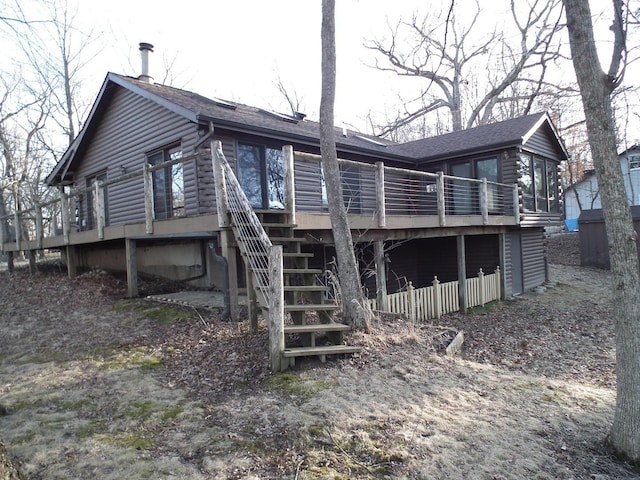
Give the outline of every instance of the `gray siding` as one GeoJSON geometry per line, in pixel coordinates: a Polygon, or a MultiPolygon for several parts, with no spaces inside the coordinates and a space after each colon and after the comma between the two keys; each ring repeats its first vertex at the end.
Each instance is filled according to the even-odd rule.
{"type": "Polygon", "coordinates": [[[523,284],[525,291],[529,290],[543,284],[546,280],[545,271],[545,259],[543,241],[543,229],[539,228],[531,229],[523,229],[521,232],[522,258],[523,270],[523,284]]]}
{"type": "MultiPolygon", "coordinates": [[[[125,166],[127,173],[141,170],[146,160],[145,154],[173,143],[181,142],[184,156],[190,155],[197,132],[195,125],[178,115],[125,89],[118,88],[113,94],[110,103],[103,116],[78,167],[76,178],[77,186],[84,186],[86,178],[106,169],[110,180],[121,175],[121,166],[125,166]]],[[[111,225],[144,221],[143,183],[141,176],[129,181],[112,185],[108,189],[109,220],[111,225]]],[[[184,163],[185,205],[187,214],[193,214],[197,212],[196,181],[194,162],[184,163]]]]}
{"type": "Polygon", "coordinates": [[[504,291],[504,296],[507,297],[513,295],[512,274],[512,259],[511,244],[509,234],[504,234],[501,240],[502,244],[502,248],[504,249],[503,255],[504,261],[504,265],[502,266],[504,283],[503,285],[504,291]]]}
{"type": "Polygon", "coordinates": [[[557,145],[553,136],[547,127],[538,129],[524,145],[527,151],[529,151],[533,153],[549,159],[558,159],[560,154],[557,145]]]}

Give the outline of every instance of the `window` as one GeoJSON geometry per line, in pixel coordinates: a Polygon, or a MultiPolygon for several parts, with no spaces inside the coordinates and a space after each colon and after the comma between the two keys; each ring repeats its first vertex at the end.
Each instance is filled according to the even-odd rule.
{"type": "Polygon", "coordinates": [[[524,208],[528,211],[547,212],[559,213],[558,191],[557,164],[554,162],[526,154],[519,154],[519,185],[522,191],[524,208]]]}
{"type": "MultiPolygon", "coordinates": [[[[487,158],[467,161],[450,165],[450,174],[457,177],[479,179],[485,178],[491,182],[498,182],[498,161],[496,157],[487,158]]],[[[479,199],[478,187],[469,182],[458,180],[452,180],[453,209],[456,214],[478,214],[480,208],[478,203],[479,199]]],[[[499,193],[496,185],[489,184],[487,187],[487,204],[489,212],[495,212],[499,210],[499,193]]]]}
{"type": "MultiPolygon", "coordinates": [[[[183,163],[178,163],[153,172],[153,189],[155,218],[161,220],[185,215],[184,182],[183,163]]],[[[177,145],[155,152],[147,157],[148,163],[152,165],[159,165],[182,157],[181,145],[177,145]]]]}
{"type": "Polygon", "coordinates": [[[257,145],[238,143],[237,148],[237,170],[238,180],[251,206],[255,208],[284,209],[284,164],[282,150],[257,145]]]}
{"type": "Polygon", "coordinates": [[[632,169],[640,169],[640,155],[632,155],[628,157],[629,161],[629,168],[632,169]]]}

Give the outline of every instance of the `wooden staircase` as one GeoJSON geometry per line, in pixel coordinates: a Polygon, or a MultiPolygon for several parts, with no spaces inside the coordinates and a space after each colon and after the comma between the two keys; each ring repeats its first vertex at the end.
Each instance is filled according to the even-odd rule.
{"type": "MultiPolygon", "coordinates": [[[[287,213],[282,211],[266,210],[259,210],[255,212],[273,245],[283,245],[283,271],[285,311],[284,333],[285,337],[285,347],[282,353],[284,365],[294,366],[296,357],[309,356],[318,356],[323,363],[328,355],[350,354],[361,351],[359,347],[344,345],[343,333],[350,330],[350,326],[334,322],[333,313],[340,308],[333,303],[328,303],[326,299],[327,287],[320,284],[317,277],[323,274],[323,270],[309,268],[309,261],[314,254],[303,252],[301,247],[306,239],[294,236],[295,225],[287,223],[287,213]]],[[[243,240],[241,236],[236,235],[242,256],[265,254],[251,250],[250,239],[243,240]]],[[[257,286],[256,291],[260,307],[267,310],[266,292],[257,286]]],[[[258,263],[266,267],[251,269],[254,276],[267,274],[268,259],[262,259],[258,263]]]]}

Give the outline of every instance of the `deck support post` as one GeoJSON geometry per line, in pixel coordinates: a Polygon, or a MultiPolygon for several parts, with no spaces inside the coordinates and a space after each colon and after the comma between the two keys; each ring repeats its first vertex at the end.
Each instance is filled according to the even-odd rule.
{"type": "Polygon", "coordinates": [[[14,252],[12,251],[8,251],[7,253],[6,251],[7,259],[7,268],[9,273],[13,273],[14,271],[14,252]]]}
{"type": "Polygon", "coordinates": [[[15,239],[16,251],[19,252],[21,251],[21,233],[20,216],[17,210],[14,214],[14,225],[15,239]]]}
{"type": "Polygon", "coordinates": [[[27,255],[29,263],[30,274],[34,274],[37,272],[36,259],[35,251],[31,249],[27,251],[27,255]]]}
{"type": "Polygon", "coordinates": [[[379,240],[374,243],[374,251],[376,270],[376,294],[378,310],[387,312],[387,292],[386,265],[386,259],[384,249],[384,241],[379,240]]]}
{"type": "Polygon", "coordinates": [[[150,171],[151,166],[148,162],[143,165],[143,178],[144,194],[145,216],[145,232],[152,235],[154,227],[153,222],[154,222],[155,212],[153,189],[153,179],[151,169],[150,171]]]}
{"type": "Polygon", "coordinates": [[[513,186],[513,207],[516,226],[520,224],[520,197],[519,186],[516,182],[513,186]]]}
{"type": "Polygon", "coordinates": [[[71,245],[67,245],[66,250],[66,260],[68,277],[71,279],[75,278],[77,275],[77,252],[76,247],[71,245]]]}
{"type": "Polygon", "coordinates": [[[284,333],[284,296],[283,273],[283,249],[281,245],[275,245],[271,247],[269,258],[269,338],[271,365],[271,369],[273,373],[279,372],[285,370],[289,365],[288,359],[283,356],[285,344],[284,333]]]}
{"type": "Polygon", "coordinates": [[[238,321],[239,315],[239,299],[238,276],[238,268],[237,263],[236,248],[233,243],[234,236],[231,229],[223,229],[220,233],[222,256],[226,258],[228,267],[228,283],[230,303],[230,319],[233,321],[238,321]]]}
{"type": "Polygon", "coordinates": [[[284,188],[285,210],[289,212],[289,223],[295,225],[296,223],[296,210],[295,187],[294,164],[294,160],[293,145],[283,145],[284,188]]]}
{"type": "Polygon", "coordinates": [[[252,334],[257,334],[258,330],[258,320],[257,297],[253,280],[253,275],[249,267],[245,261],[246,289],[247,287],[247,299],[248,317],[250,321],[250,326],[252,334]]]}
{"type": "Polygon", "coordinates": [[[457,235],[457,247],[458,269],[458,289],[460,310],[467,314],[467,299],[466,276],[466,264],[465,241],[465,235],[457,235]]]}
{"type": "Polygon", "coordinates": [[[384,172],[384,163],[379,160],[376,164],[375,178],[376,186],[376,204],[378,215],[378,226],[382,228],[386,227],[386,213],[385,194],[384,183],[385,179],[384,172]]]}
{"type": "Polygon", "coordinates": [[[138,276],[136,254],[136,240],[132,239],[126,238],[125,243],[126,268],[127,276],[127,298],[134,298],[139,296],[138,288],[138,276]]]}
{"type": "Polygon", "coordinates": [[[437,194],[437,210],[438,214],[439,224],[442,227],[446,226],[445,196],[444,172],[440,171],[437,174],[436,190],[437,194]]]}

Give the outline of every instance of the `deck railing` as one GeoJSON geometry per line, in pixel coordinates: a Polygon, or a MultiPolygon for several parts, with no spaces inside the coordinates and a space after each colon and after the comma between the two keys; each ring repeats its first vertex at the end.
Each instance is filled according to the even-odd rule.
{"type": "MultiPolygon", "coordinates": [[[[456,216],[476,216],[481,224],[489,224],[492,216],[511,216],[517,224],[519,220],[520,202],[516,186],[489,181],[456,177],[447,175],[386,166],[381,161],[374,164],[340,160],[341,179],[346,205],[350,214],[371,216],[376,227],[386,228],[389,216],[428,216],[437,218],[437,224],[443,227],[453,223],[450,219],[456,216]]],[[[25,242],[35,242],[35,249],[42,249],[44,238],[63,236],[62,244],[69,244],[69,234],[89,229],[96,231],[98,240],[103,239],[107,219],[105,191],[125,182],[137,181],[144,192],[144,220],[146,234],[153,234],[155,215],[152,173],[172,166],[197,161],[204,154],[194,154],[156,165],[145,164],[135,171],[95,183],[87,188],[73,188],[67,192],[60,192],[56,198],[7,215],[0,218],[0,251],[9,242],[15,243],[15,250],[22,250],[25,242]],[[92,223],[87,224],[87,198],[92,198],[92,223]]],[[[327,203],[320,156],[301,152],[294,152],[290,146],[284,146],[284,206],[290,213],[294,224],[296,213],[327,213],[327,203]]],[[[218,201],[218,217],[222,218],[218,201]]],[[[192,206],[192,211],[202,211],[192,206]]],[[[213,182],[219,183],[215,175],[213,182]]]]}
{"type": "MultiPolygon", "coordinates": [[[[407,319],[414,322],[439,318],[444,314],[460,311],[459,286],[458,280],[442,283],[435,277],[430,287],[416,288],[409,282],[405,291],[390,294],[386,296],[387,312],[406,315],[407,319]]],[[[493,274],[486,274],[480,269],[477,277],[466,279],[466,307],[470,308],[478,306],[483,306],[487,303],[501,299],[501,274],[499,266],[493,274]]],[[[377,299],[369,299],[366,304],[373,310],[378,310],[377,299]]]]}
{"type": "MultiPolygon", "coordinates": [[[[480,216],[484,225],[488,224],[491,215],[513,216],[518,222],[519,202],[517,186],[480,179],[465,178],[436,173],[386,166],[381,162],[371,164],[346,160],[339,160],[345,205],[351,214],[373,215],[377,217],[377,227],[386,227],[387,216],[400,215],[423,216],[437,216],[439,225],[446,226],[448,216],[480,216]]],[[[295,152],[295,186],[296,208],[298,212],[321,213],[327,211],[327,202],[320,156],[306,153],[295,152]]]]}

